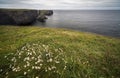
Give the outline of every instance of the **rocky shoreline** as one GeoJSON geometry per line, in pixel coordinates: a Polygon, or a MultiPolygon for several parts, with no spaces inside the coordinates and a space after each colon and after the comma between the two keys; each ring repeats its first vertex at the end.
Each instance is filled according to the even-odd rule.
{"type": "Polygon", "coordinates": [[[45,22],[47,18],[46,16],[50,16],[53,15],[53,11],[51,10],[27,10],[23,9],[25,10],[21,9],[0,9],[0,25],[29,25],[35,22],[36,22],[36,20],[40,21],[41,22],[45,22]]]}

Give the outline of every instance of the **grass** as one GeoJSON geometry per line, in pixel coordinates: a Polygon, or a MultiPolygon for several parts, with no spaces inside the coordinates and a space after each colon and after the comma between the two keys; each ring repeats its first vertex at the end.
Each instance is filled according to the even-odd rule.
{"type": "Polygon", "coordinates": [[[80,32],[64,29],[46,28],[30,26],[26,27],[12,26],[0,26],[0,78],[6,78],[4,77],[13,78],[119,78],[120,76],[120,39],[113,38],[89,33],[80,32]]]}

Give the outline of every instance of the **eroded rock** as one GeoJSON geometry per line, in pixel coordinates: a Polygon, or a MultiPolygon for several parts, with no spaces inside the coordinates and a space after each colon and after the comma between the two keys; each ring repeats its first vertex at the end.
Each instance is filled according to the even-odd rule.
{"type": "Polygon", "coordinates": [[[29,25],[33,23],[37,20],[41,22],[45,22],[47,18],[46,15],[49,16],[53,14],[53,11],[51,10],[41,11],[43,10],[24,10],[18,9],[20,10],[16,9],[0,9],[0,25],[29,25]]]}
{"type": "Polygon", "coordinates": [[[6,24],[11,25],[27,25],[32,23],[35,22],[38,15],[37,10],[0,10],[0,24],[3,25],[8,25],[6,24]]]}

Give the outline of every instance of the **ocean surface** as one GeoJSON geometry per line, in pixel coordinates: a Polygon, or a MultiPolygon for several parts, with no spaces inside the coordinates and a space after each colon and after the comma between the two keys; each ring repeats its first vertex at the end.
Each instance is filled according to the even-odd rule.
{"type": "Polygon", "coordinates": [[[64,28],[71,29],[75,30],[88,32],[104,35],[109,36],[116,37],[120,38],[120,10],[54,10],[54,12],[53,16],[49,16],[46,22],[45,23],[41,23],[37,21],[34,25],[47,27],[60,28],[64,28]]]}

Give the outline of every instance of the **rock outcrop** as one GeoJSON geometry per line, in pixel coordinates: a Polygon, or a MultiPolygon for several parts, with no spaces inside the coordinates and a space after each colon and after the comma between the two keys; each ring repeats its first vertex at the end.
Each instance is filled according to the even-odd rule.
{"type": "Polygon", "coordinates": [[[46,22],[46,19],[49,19],[44,15],[39,15],[37,19],[39,22],[46,22]]]}
{"type": "Polygon", "coordinates": [[[53,14],[53,11],[50,10],[46,11],[48,10],[44,11],[39,10],[41,11],[35,10],[24,10],[18,9],[20,10],[14,9],[0,9],[0,25],[29,25],[33,23],[37,20],[39,20],[41,22],[45,22],[47,18],[46,15],[50,16],[51,15],[53,14]]]}
{"type": "Polygon", "coordinates": [[[47,10],[49,11],[46,11],[45,15],[49,16],[53,15],[53,11],[51,10],[47,10]]]}
{"type": "Polygon", "coordinates": [[[49,16],[53,15],[53,11],[51,10],[41,10],[43,11],[39,11],[39,14],[37,20],[41,22],[45,22],[47,18],[47,16],[49,16]]]}
{"type": "Polygon", "coordinates": [[[36,19],[38,15],[37,10],[5,10],[7,9],[3,10],[4,9],[0,10],[0,24],[3,25],[27,25],[32,23],[35,22],[36,19]]]}

